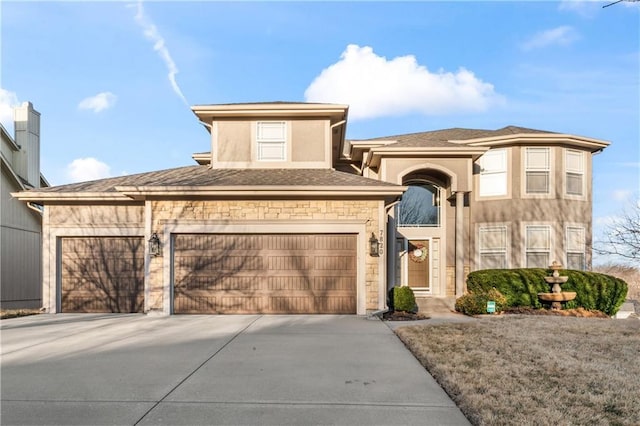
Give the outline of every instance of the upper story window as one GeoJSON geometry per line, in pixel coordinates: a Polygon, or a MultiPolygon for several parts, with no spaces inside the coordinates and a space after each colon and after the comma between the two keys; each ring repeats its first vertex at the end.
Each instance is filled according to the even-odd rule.
{"type": "Polygon", "coordinates": [[[483,226],[479,228],[479,269],[503,269],[507,267],[507,226],[483,226]]]}
{"type": "Polygon", "coordinates": [[[397,208],[398,226],[418,227],[425,226],[433,226],[435,227],[440,225],[440,188],[427,182],[424,183],[414,184],[409,183],[408,190],[403,194],[402,199],[397,208]]]}
{"type": "Polygon", "coordinates": [[[550,149],[547,147],[527,147],[525,150],[525,188],[526,194],[546,194],[550,193],[550,149]]]}
{"type": "Polygon", "coordinates": [[[479,161],[480,169],[479,196],[500,196],[507,195],[507,154],[506,149],[492,149],[483,154],[479,161]]]}
{"type": "Polygon", "coordinates": [[[287,129],[286,122],[282,121],[264,121],[262,122],[257,122],[256,136],[257,146],[257,157],[258,161],[286,161],[287,143],[287,129]]]}
{"type": "Polygon", "coordinates": [[[584,163],[584,153],[580,151],[565,149],[566,189],[566,195],[576,195],[580,196],[584,195],[584,172],[585,168],[584,163]]]}
{"type": "Polygon", "coordinates": [[[568,226],[566,229],[566,265],[567,269],[582,270],[586,270],[585,248],[586,244],[585,239],[585,230],[583,227],[575,226],[568,226]]]}
{"type": "Polygon", "coordinates": [[[551,227],[548,225],[527,225],[525,228],[525,244],[526,266],[528,268],[546,268],[550,265],[551,243],[551,227]]]}

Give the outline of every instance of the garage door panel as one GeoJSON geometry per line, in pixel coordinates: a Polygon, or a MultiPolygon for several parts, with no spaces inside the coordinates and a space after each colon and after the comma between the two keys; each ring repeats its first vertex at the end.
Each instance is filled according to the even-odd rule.
{"type": "Polygon", "coordinates": [[[357,239],[355,235],[313,235],[309,234],[263,235],[212,235],[190,234],[174,236],[174,313],[356,313],[356,261],[357,239]],[[199,254],[194,247],[203,247],[199,254]]]}
{"type": "Polygon", "coordinates": [[[87,312],[104,313],[125,312],[142,312],[144,303],[144,250],[143,239],[138,237],[85,237],[81,238],[63,238],[61,242],[61,312],[87,312]]]}

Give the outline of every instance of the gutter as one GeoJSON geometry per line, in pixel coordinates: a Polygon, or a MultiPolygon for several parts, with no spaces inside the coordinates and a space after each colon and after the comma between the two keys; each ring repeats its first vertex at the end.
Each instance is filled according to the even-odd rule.
{"type": "Polygon", "coordinates": [[[28,208],[34,211],[35,211],[41,215],[43,214],[44,208],[42,205],[36,204],[32,202],[27,202],[26,204],[28,208]]]}

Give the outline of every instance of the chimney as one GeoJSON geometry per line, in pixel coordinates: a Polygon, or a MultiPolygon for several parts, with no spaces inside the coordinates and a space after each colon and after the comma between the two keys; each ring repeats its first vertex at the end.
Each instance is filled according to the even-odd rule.
{"type": "Polygon", "coordinates": [[[21,151],[14,153],[14,165],[16,173],[31,187],[36,188],[40,188],[40,113],[33,109],[31,102],[25,102],[20,106],[14,108],[15,140],[21,151]]]}

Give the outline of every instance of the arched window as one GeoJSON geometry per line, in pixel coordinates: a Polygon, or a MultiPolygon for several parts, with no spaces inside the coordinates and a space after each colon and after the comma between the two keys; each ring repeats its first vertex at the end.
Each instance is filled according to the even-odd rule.
{"type": "Polygon", "coordinates": [[[406,183],[408,190],[403,194],[402,199],[397,208],[396,215],[398,222],[398,226],[419,227],[436,227],[440,225],[440,188],[433,184],[423,181],[414,181],[406,183]]]}

